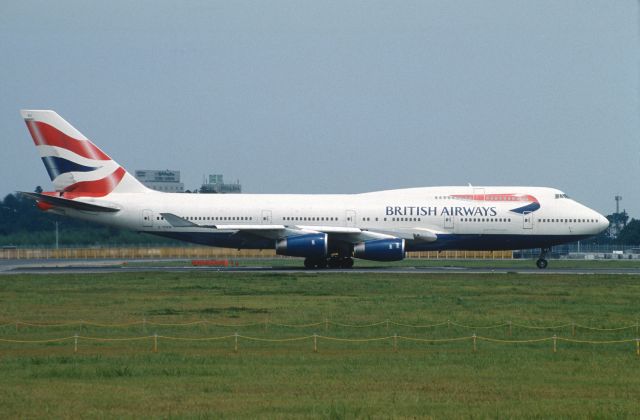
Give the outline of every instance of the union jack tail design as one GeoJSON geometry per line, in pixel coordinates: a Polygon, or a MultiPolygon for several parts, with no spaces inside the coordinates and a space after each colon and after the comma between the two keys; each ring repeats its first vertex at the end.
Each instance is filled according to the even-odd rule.
{"type": "Polygon", "coordinates": [[[52,110],[21,110],[21,114],[24,119],[48,173],[59,195],[71,199],[79,197],[103,197],[113,193],[145,192],[150,191],[75,128],[52,110]]]}

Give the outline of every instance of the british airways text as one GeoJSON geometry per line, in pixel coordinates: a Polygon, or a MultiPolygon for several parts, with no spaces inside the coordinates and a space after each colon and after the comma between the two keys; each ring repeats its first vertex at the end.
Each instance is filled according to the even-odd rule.
{"type": "Polygon", "coordinates": [[[386,206],[385,213],[386,216],[486,216],[496,216],[497,212],[496,207],[472,206],[473,207],[457,206],[442,207],[432,206],[386,206]]]}

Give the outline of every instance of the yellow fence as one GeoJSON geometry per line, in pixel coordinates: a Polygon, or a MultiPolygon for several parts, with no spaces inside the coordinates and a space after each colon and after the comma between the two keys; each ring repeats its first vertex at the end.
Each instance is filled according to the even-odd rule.
{"type": "Polygon", "coordinates": [[[431,323],[410,324],[387,319],[369,323],[355,324],[336,321],[326,318],[318,322],[294,324],[280,323],[267,319],[260,321],[241,323],[233,323],[202,319],[179,322],[166,322],[143,319],[113,323],[105,323],[82,320],[61,322],[30,322],[19,320],[0,323],[2,329],[15,327],[15,332],[19,333],[23,329],[37,328],[76,327],[80,330],[90,327],[103,328],[122,328],[142,326],[143,335],[147,328],[160,327],[185,327],[203,325],[232,328],[261,327],[266,334],[270,327],[278,327],[296,329],[314,328],[324,330],[324,334],[308,334],[299,336],[278,338],[272,337],[259,337],[236,333],[218,336],[184,337],[158,334],[129,337],[102,337],[77,334],[58,338],[36,339],[8,338],[0,338],[0,343],[29,344],[51,344],[72,341],[76,353],[80,342],[105,342],[152,341],[154,353],[158,351],[160,341],[205,342],[232,340],[234,351],[238,352],[240,340],[269,343],[281,343],[311,341],[316,353],[320,342],[366,343],[387,341],[392,344],[393,350],[397,352],[401,341],[429,344],[463,342],[468,341],[473,352],[477,351],[479,342],[502,344],[530,344],[550,342],[553,352],[557,352],[559,343],[563,342],[576,344],[609,345],[635,343],[636,354],[640,357],[640,338],[628,338],[597,340],[575,339],[578,330],[609,333],[627,330],[635,330],[636,337],[639,337],[640,323],[607,327],[595,327],[573,322],[544,325],[532,325],[510,321],[484,325],[472,325],[450,320],[431,323]],[[417,337],[387,333],[381,336],[352,338],[332,336],[327,333],[331,327],[349,329],[384,328],[388,331],[394,327],[415,329],[452,328],[460,328],[474,331],[473,335],[447,338],[417,337]],[[503,339],[476,334],[478,330],[487,331],[493,329],[503,329],[506,335],[511,336],[514,329],[529,330],[552,330],[554,335],[527,339],[503,339]],[[564,330],[566,334],[571,333],[571,338],[557,335],[564,330]]]}
{"type": "Polygon", "coordinates": [[[509,250],[495,251],[461,251],[449,250],[447,251],[430,251],[410,252],[406,253],[408,258],[437,259],[513,259],[513,251],[509,250]]]}
{"type": "MultiPolygon", "coordinates": [[[[239,250],[226,248],[206,247],[129,247],[99,248],[94,248],[18,248],[0,249],[0,259],[176,259],[225,258],[289,258],[276,255],[274,250],[239,250]]],[[[513,259],[513,251],[429,251],[427,252],[408,252],[407,258],[441,259],[513,259]]]]}
{"type": "Polygon", "coordinates": [[[117,247],[115,248],[63,248],[57,249],[41,248],[30,248],[0,249],[0,259],[163,259],[178,258],[189,259],[212,258],[277,258],[275,252],[271,250],[238,250],[225,248],[205,247],[117,247]]]}

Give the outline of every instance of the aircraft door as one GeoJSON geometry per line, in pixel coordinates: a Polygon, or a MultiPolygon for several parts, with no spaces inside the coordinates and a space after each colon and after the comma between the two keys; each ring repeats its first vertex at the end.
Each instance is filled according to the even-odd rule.
{"type": "Polygon", "coordinates": [[[523,229],[532,229],[533,227],[533,214],[530,212],[524,212],[523,215],[523,229]]]}
{"type": "Polygon", "coordinates": [[[262,210],[261,224],[269,225],[272,224],[272,211],[270,210],[262,210]]]}
{"type": "Polygon", "coordinates": [[[152,227],[153,225],[153,211],[151,210],[146,209],[142,211],[142,226],[145,227],[152,227]]]}
{"type": "Polygon", "coordinates": [[[346,225],[348,227],[355,227],[356,223],[356,212],[353,210],[347,210],[345,215],[346,225]]]}
{"type": "Polygon", "coordinates": [[[452,216],[446,215],[442,217],[444,217],[444,221],[443,225],[445,229],[453,229],[454,227],[454,217],[452,216]]]}

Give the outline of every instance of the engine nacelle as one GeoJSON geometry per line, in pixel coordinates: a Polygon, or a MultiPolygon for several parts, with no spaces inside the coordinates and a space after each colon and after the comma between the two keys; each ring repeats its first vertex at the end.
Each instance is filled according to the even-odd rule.
{"type": "Polygon", "coordinates": [[[284,238],[276,241],[276,254],[281,255],[301,257],[322,257],[327,255],[328,251],[328,235],[325,233],[315,233],[311,234],[308,234],[284,238]]]}
{"type": "Polygon", "coordinates": [[[388,239],[372,240],[356,244],[354,247],[354,257],[362,259],[377,261],[398,261],[405,258],[405,239],[393,238],[395,239],[388,239]]]}

